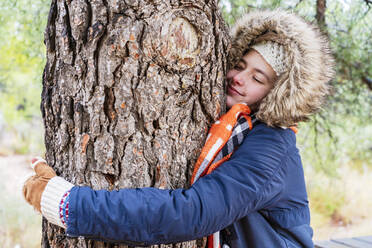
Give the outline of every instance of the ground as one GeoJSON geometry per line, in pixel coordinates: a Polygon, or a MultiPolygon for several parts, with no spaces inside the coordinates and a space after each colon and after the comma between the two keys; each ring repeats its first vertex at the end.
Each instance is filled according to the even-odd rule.
{"type": "Polygon", "coordinates": [[[2,196],[2,200],[0,202],[0,241],[1,247],[7,248],[36,247],[40,247],[41,233],[41,215],[36,213],[24,200],[22,194],[22,189],[23,183],[32,173],[32,168],[29,166],[32,156],[20,156],[0,156],[0,192],[2,196]]]}

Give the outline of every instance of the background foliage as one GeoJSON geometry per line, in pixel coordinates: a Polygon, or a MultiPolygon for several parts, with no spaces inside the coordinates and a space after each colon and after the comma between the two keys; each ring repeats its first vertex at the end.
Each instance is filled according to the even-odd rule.
{"type": "MultiPolygon", "coordinates": [[[[354,226],[362,227],[364,222],[372,220],[372,215],[369,210],[372,206],[371,200],[365,193],[368,188],[372,188],[372,138],[371,110],[372,102],[372,64],[370,60],[372,56],[372,20],[371,1],[364,0],[328,0],[325,15],[325,24],[324,31],[328,34],[337,64],[337,75],[333,83],[333,93],[323,111],[316,115],[310,122],[301,124],[298,141],[304,164],[312,214],[312,222],[316,238],[328,238],[332,233],[323,230],[333,230],[337,227],[346,228],[354,226]]],[[[44,149],[43,138],[43,126],[39,107],[40,103],[42,73],[45,63],[44,31],[51,0],[11,0],[0,2],[0,151],[0,155],[23,154],[43,154],[44,149]]],[[[220,0],[220,5],[225,19],[230,26],[243,13],[256,8],[276,8],[289,9],[298,13],[310,22],[316,23],[316,1],[312,0],[220,0]]],[[[12,226],[4,218],[0,223],[0,241],[2,226],[12,226]]],[[[358,229],[356,235],[368,234],[368,230],[358,229]]]]}
{"type": "Polygon", "coordinates": [[[0,125],[1,129],[0,134],[3,138],[1,142],[3,148],[0,151],[22,153],[35,152],[40,153],[43,149],[41,118],[41,114],[39,109],[40,103],[42,71],[45,64],[45,47],[43,43],[43,34],[47,19],[47,14],[49,10],[50,1],[42,0],[13,0],[9,1],[0,1],[0,44],[0,125]]]}

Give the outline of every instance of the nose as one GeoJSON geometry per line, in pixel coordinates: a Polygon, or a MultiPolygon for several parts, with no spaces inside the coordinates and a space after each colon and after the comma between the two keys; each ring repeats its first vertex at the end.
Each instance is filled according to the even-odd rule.
{"type": "Polygon", "coordinates": [[[232,83],[235,85],[239,85],[239,86],[243,85],[242,74],[243,73],[238,73],[232,77],[232,83]]]}

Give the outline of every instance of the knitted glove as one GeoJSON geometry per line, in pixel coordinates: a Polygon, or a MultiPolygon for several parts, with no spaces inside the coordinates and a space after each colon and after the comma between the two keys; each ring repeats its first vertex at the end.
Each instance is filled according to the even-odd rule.
{"type": "Polygon", "coordinates": [[[60,206],[61,200],[66,192],[70,190],[74,185],[68,182],[62,178],[57,176],[54,170],[49,166],[47,164],[45,160],[39,157],[32,159],[31,167],[35,170],[36,175],[32,176],[24,182],[23,190],[23,194],[26,201],[51,222],[62,227],[65,227],[61,221],[59,213],[60,213],[60,206]]]}
{"type": "Polygon", "coordinates": [[[57,176],[55,172],[52,168],[48,166],[45,160],[39,157],[32,159],[31,167],[32,167],[36,173],[36,175],[32,176],[24,182],[23,190],[23,194],[25,199],[30,205],[34,206],[37,211],[41,213],[41,208],[40,203],[42,194],[47,184],[51,178],[57,176]]]}

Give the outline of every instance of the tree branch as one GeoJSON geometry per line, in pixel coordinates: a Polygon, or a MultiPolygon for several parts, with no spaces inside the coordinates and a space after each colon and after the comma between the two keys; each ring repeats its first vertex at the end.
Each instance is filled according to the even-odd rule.
{"type": "Polygon", "coordinates": [[[324,31],[326,28],[325,16],[326,6],[326,0],[317,0],[316,3],[316,17],[315,17],[320,28],[324,31]]]}
{"type": "MultiPolygon", "coordinates": [[[[336,55],[336,59],[343,63],[343,64],[347,65],[350,70],[353,69],[359,69],[360,71],[361,64],[359,63],[350,63],[350,62],[346,60],[342,57],[336,55]]],[[[361,76],[360,78],[363,83],[365,83],[368,88],[372,91],[372,78],[369,77],[368,74],[368,72],[365,72],[366,75],[361,76]]],[[[350,74],[350,78],[352,78],[351,76],[350,74]]]]}
{"type": "Polygon", "coordinates": [[[367,76],[362,76],[362,81],[366,84],[368,88],[372,91],[372,78],[370,78],[367,76]]]}
{"type": "Polygon", "coordinates": [[[294,8],[297,8],[300,3],[304,1],[303,0],[299,0],[295,5],[294,8]]]}

